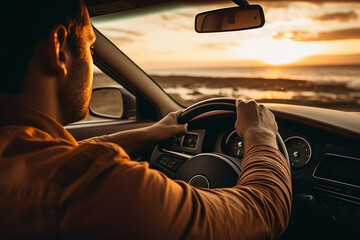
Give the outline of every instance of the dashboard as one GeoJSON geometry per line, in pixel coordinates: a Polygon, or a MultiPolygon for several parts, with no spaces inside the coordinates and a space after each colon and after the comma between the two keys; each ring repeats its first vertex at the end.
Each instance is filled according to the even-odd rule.
{"type": "MultiPolygon", "coordinates": [[[[293,186],[293,204],[292,217],[287,231],[284,235],[284,239],[301,239],[305,237],[312,239],[317,239],[326,237],[332,239],[342,237],[346,234],[349,240],[354,236],[359,237],[360,229],[360,115],[307,107],[268,105],[275,115],[278,125],[280,134],[284,140],[290,158],[293,186]],[[300,233],[299,228],[303,229],[300,233]]],[[[237,134],[234,128],[235,114],[215,113],[211,115],[189,122],[189,132],[184,136],[175,137],[159,145],[153,152],[150,164],[174,179],[177,169],[190,158],[197,154],[206,153],[219,153],[241,161],[244,154],[244,141],[237,134]]]]}

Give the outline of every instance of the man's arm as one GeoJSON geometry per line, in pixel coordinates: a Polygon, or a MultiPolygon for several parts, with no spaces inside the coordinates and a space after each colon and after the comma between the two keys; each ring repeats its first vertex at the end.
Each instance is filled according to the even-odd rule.
{"type": "Polygon", "coordinates": [[[242,164],[242,174],[236,186],[232,188],[214,189],[199,189],[191,186],[182,181],[173,181],[158,171],[149,169],[148,164],[130,161],[126,154],[114,145],[96,145],[105,149],[98,149],[91,152],[83,150],[92,157],[97,156],[96,161],[79,181],[75,182],[65,189],[62,200],[67,206],[62,222],[61,232],[71,235],[75,233],[82,237],[110,239],[124,238],[141,239],[275,239],[286,229],[290,216],[292,192],[290,170],[286,161],[280,152],[276,148],[275,136],[277,127],[274,117],[266,108],[258,105],[254,102],[237,101],[238,118],[235,126],[240,136],[244,136],[245,146],[245,154],[242,164]],[[111,167],[102,168],[103,164],[111,162],[111,167]],[[254,135],[255,132],[264,138],[254,135]]]}
{"type": "Polygon", "coordinates": [[[120,146],[129,154],[130,154],[137,150],[141,149],[148,144],[158,141],[165,140],[179,134],[182,135],[187,132],[187,124],[182,125],[177,123],[177,120],[179,116],[181,111],[179,111],[170,113],[158,122],[150,126],[142,128],[124,131],[107,135],[92,138],[79,142],[80,144],[91,141],[100,142],[111,142],[116,144],[120,146]]]}

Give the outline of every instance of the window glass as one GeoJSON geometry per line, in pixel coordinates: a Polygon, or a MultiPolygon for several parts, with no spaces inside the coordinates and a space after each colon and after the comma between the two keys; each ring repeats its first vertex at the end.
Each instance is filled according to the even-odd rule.
{"type": "Polygon", "coordinates": [[[262,102],[298,104],[360,112],[360,40],[359,36],[360,16],[360,3],[355,1],[349,2],[335,1],[319,3],[308,1],[282,1],[276,2],[258,1],[265,11],[266,24],[263,28],[236,32],[200,34],[194,31],[194,20],[197,13],[235,5],[230,1],[226,5],[221,1],[215,1],[192,4],[188,3],[180,7],[164,7],[159,10],[123,13],[107,18],[92,18],[93,25],[98,29],[142,68],[171,96],[182,105],[187,106],[204,99],[215,97],[233,97],[247,99],[253,99],[262,102]]]}

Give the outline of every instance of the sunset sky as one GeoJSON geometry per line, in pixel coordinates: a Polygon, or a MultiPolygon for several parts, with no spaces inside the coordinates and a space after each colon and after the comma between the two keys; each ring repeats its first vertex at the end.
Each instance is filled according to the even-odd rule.
{"type": "Polygon", "coordinates": [[[194,32],[194,18],[197,13],[222,7],[235,6],[230,0],[225,3],[215,3],[204,5],[193,5],[189,7],[178,7],[134,17],[126,15],[109,17],[101,19],[93,19],[93,24],[139,65],[146,69],[159,68],[217,67],[255,66],[272,65],[317,65],[340,64],[360,64],[360,1],[249,1],[253,3],[259,3],[265,11],[266,24],[263,28],[236,32],[201,34],[194,32]]]}

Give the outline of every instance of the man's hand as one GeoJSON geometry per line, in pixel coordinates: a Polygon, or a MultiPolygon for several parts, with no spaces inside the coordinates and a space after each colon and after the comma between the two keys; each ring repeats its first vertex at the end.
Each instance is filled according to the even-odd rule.
{"type": "Polygon", "coordinates": [[[180,111],[170,113],[158,122],[155,124],[147,128],[148,133],[150,140],[155,141],[159,141],[167,139],[179,134],[184,135],[187,131],[187,124],[181,125],[183,124],[178,124],[178,119],[181,112],[181,110],[178,110],[180,111]]]}
{"type": "Polygon", "coordinates": [[[244,138],[245,152],[255,146],[260,145],[265,145],[273,147],[277,149],[276,134],[278,130],[277,124],[274,116],[264,105],[258,104],[254,101],[244,101],[239,99],[236,101],[237,115],[237,119],[234,126],[239,136],[244,138]]]}
{"type": "Polygon", "coordinates": [[[179,134],[185,134],[187,131],[187,124],[182,125],[177,122],[179,116],[181,111],[179,111],[170,113],[158,122],[153,125],[148,127],[131,130],[124,131],[112,134],[108,136],[109,140],[115,143],[124,148],[129,155],[137,150],[141,149],[148,144],[157,141],[165,140],[179,134]]]}

